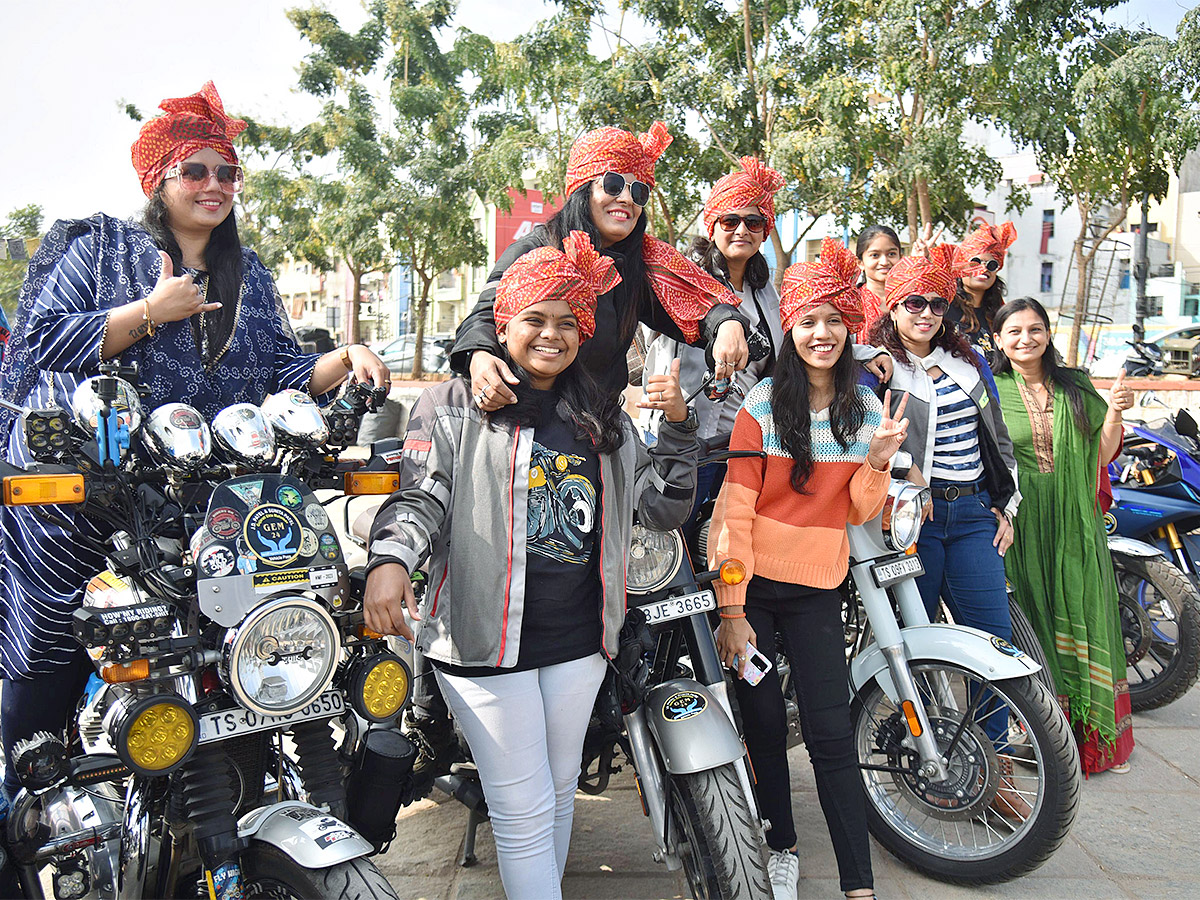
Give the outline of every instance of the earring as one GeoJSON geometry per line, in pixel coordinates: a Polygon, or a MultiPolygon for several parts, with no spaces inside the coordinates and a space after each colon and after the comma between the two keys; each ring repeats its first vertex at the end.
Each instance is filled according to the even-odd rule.
{"type": "Polygon", "coordinates": [[[933,342],[938,340],[947,332],[947,325],[943,322],[938,332],[934,335],[933,342]]]}

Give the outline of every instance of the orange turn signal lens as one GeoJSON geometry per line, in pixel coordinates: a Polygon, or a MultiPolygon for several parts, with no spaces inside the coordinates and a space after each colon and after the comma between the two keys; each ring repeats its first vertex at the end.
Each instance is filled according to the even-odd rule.
{"type": "Polygon", "coordinates": [[[399,486],[399,476],[397,472],[346,472],[344,478],[344,494],[353,496],[362,495],[386,495],[395,492],[399,486]]]}
{"type": "Polygon", "coordinates": [[[55,475],[28,475],[8,476],[3,479],[3,505],[50,505],[82,503],[85,499],[84,480],[83,475],[73,474],[59,474],[55,475]]]}
{"type": "Polygon", "coordinates": [[[364,624],[359,626],[358,627],[358,635],[361,639],[372,640],[376,640],[383,639],[384,635],[369,628],[364,624]]]}
{"type": "Polygon", "coordinates": [[[745,565],[742,561],[731,558],[722,562],[719,567],[720,577],[723,583],[730,585],[737,585],[746,579],[746,569],[745,565]]]}
{"type": "Polygon", "coordinates": [[[911,734],[915,737],[919,737],[923,731],[915,706],[911,700],[906,700],[901,703],[901,707],[909,728],[911,734]]]}
{"type": "Polygon", "coordinates": [[[133,682],[149,678],[149,661],[145,659],[138,659],[125,664],[111,664],[103,667],[100,674],[105,683],[118,684],[133,682]]]}

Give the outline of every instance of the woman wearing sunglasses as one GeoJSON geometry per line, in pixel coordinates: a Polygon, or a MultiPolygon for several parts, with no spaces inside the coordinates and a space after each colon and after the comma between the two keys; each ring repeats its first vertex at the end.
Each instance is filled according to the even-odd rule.
{"type": "Polygon", "coordinates": [[[628,378],[626,355],[639,322],[685,343],[711,345],[720,377],[730,377],[748,363],[745,319],[735,307],[738,302],[729,289],[663,242],[647,236],[645,208],[653,188],[656,161],[672,140],[664,125],[657,121],[647,134],[637,136],[617,128],[601,128],[581,136],[571,148],[566,179],[566,203],[548,222],[514,243],[500,256],[474,310],[460,326],[451,356],[452,369],[471,376],[472,391],[481,409],[490,413],[516,400],[511,387],[517,381],[509,367],[501,361],[492,311],[496,289],[505,270],[523,254],[544,244],[560,248],[569,231],[585,231],[604,255],[613,258],[622,277],[621,284],[598,299],[596,336],[580,351],[580,362],[614,393],[625,389],[628,378]]]}
{"type": "MultiPolygon", "coordinates": [[[[240,246],[232,201],[244,181],[232,140],[246,124],[227,115],[211,81],[195,95],[162,101],[164,114],[145,123],[132,149],[132,160],[148,202],[140,225],[103,216],[55,223],[31,261],[0,376],[0,397],[21,406],[69,408],[73,389],[109,358],[138,366],[140,380],[149,386],[148,409],[173,401],[195,405],[207,418],[236,402],[260,403],[271,392],[294,387],[320,396],[338,386],[352,370],[360,380],[386,384],[388,368],[365,347],[355,346],[322,355],[300,353],[270,274],[253,252],[240,246]]],[[[105,565],[102,557],[67,531],[21,508],[4,507],[0,514],[5,566],[0,579],[0,675],[4,680],[0,729],[5,753],[38,730],[60,731],[93,667],[71,634],[71,618],[88,580],[105,565]]],[[[12,414],[0,414],[0,434],[11,462],[23,466],[33,461],[12,414]]],[[[105,540],[104,526],[66,509],[57,512],[87,536],[105,540]]],[[[10,765],[3,784],[10,798],[19,787],[10,765]]]]}
{"type": "MultiPolygon", "coordinates": [[[[891,349],[897,365],[889,386],[894,407],[907,394],[908,435],[892,466],[904,476],[932,487],[932,518],[921,531],[917,546],[925,571],[916,584],[932,617],[941,598],[947,603],[955,622],[981,629],[1008,641],[1012,636],[1003,558],[1013,541],[1012,519],[1020,502],[1013,446],[1001,415],[992,373],[979,353],[945,320],[956,287],[951,270],[935,259],[907,256],[894,266],[886,279],[886,314],[871,327],[872,340],[891,349]]],[[[1027,817],[1031,809],[1006,782],[993,801],[1000,814],[1027,817]]],[[[1009,725],[1003,715],[988,718],[984,729],[999,746],[1009,725]]]]}
{"type": "Polygon", "coordinates": [[[997,349],[993,339],[993,319],[1003,303],[1006,285],[997,273],[1003,268],[1007,251],[1017,236],[1012,222],[1006,221],[1001,226],[981,225],[953,250],[953,268],[957,276],[956,293],[947,320],[961,332],[969,343],[981,351],[990,364],[994,362],[997,349]]]}

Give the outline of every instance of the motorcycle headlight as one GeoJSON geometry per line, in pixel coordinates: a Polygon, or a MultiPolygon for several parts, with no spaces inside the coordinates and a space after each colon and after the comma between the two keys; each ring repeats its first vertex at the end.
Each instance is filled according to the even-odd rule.
{"type": "Polygon", "coordinates": [[[411,682],[411,673],[406,664],[393,653],[380,653],[370,656],[357,658],[351,664],[345,684],[350,701],[357,713],[371,722],[380,723],[390,721],[397,716],[409,697],[411,682]]]}
{"type": "Polygon", "coordinates": [[[340,654],[339,634],[332,617],[322,605],[303,597],[291,596],[263,604],[254,610],[240,623],[227,631],[224,641],[221,674],[238,702],[246,708],[264,715],[286,715],[300,710],[323,693],[332,681],[340,654]]]}
{"type": "Polygon", "coordinates": [[[631,594],[646,594],[657,590],[668,584],[678,571],[685,554],[683,540],[678,531],[666,532],[653,531],[637,523],[633,528],[628,560],[626,589],[631,594]]]}
{"type": "Polygon", "coordinates": [[[930,498],[929,489],[910,482],[896,479],[892,481],[882,513],[882,531],[885,542],[889,549],[897,551],[905,551],[915,544],[919,536],[922,520],[922,513],[930,498]]]}
{"type": "Polygon", "coordinates": [[[174,694],[159,694],[142,698],[119,712],[114,720],[115,748],[125,765],[136,773],[149,776],[161,776],[169,773],[188,759],[197,745],[199,733],[197,714],[188,702],[174,694]]]}

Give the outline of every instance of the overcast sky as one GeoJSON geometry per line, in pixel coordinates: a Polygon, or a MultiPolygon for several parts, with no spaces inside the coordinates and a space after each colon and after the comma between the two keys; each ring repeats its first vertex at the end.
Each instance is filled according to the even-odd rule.
{"type": "MultiPolygon", "coordinates": [[[[29,202],[43,205],[48,221],[60,217],[81,217],[100,211],[124,217],[138,211],[143,201],[128,151],[139,127],[120,110],[120,100],[131,102],[144,111],[154,110],[162,97],[192,94],[209,78],[215,81],[228,110],[269,122],[300,125],[316,112],[317,101],[294,92],[295,68],[308,49],[283,14],[296,0],[243,0],[235,4],[166,3],[157,0],[13,0],[0,17],[0,116],[5,127],[0,146],[0,217],[29,202]]],[[[499,40],[509,40],[555,10],[547,0],[460,0],[456,23],[499,40]]],[[[1141,22],[1170,37],[1187,6],[1178,0],[1129,0],[1110,19],[1125,24],[1141,22]]],[[[357,25],[363,16],[359,0],[328,0],[326,4],[346,25],[357,25]]]]}

